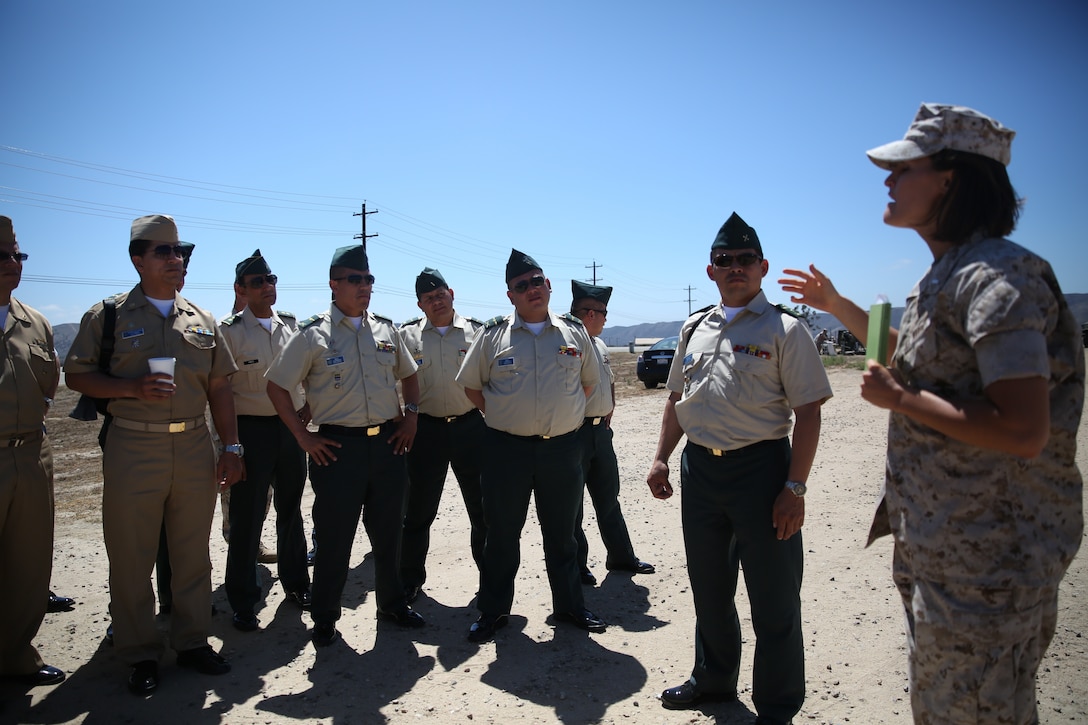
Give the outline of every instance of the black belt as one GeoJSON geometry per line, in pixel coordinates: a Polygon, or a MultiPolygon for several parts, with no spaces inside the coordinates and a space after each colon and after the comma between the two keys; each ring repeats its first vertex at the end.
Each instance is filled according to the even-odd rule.
{"type": "Polygon", "coordinates": [[[43,439],[44,435],[43,430],[39,430],[14,436],[4,439],[0,439],[0,447],[19,447],[25,444],[39,441],[43,439]]]}
{"type": "Polygon", "coordinates": [[[533,441],[544,441],[561,439],[576,434],[581,427],[580,425],[579,427],[567,433],[555,435],[536,435],[524,436],[511,433],[504,431],[497,431],[506,435],[520,440],[533,441]]]}
{"type": "Polygon", "coordinates": [[[463,414],[451,416],[434,416],[420,412],[419,416],[436,422],[449,423],[456,422],[480,415],[479,409],[473,407],[473,409],[463,414]]]}
{"type": "Polygon", "coordinates": [[[779,444],[786,439],[778,439],[759,441],[740,448],[729,450],[717,449],[703,446],[696,444],[692,444],[717,457],[730,457],[746,455],[764,447],[775,444],[779,444]]]}
{"type": "Polygon", "coordinates": [[[256,422],[266,422],[279,420],[279,415],[269,415],[267,416],[257,415],[239,414],[235,417],[240,421],[244,420],[256,422]]]}
{"type": "Polygon", "coordinates": [[[394,421],[388,421],[373,426],[363,427],[350,427],[331,424],[320,424],[318,431],[321,434],[339,435],[350,437],[373,437],[379,435],[384,427],[390,425],[394,421]]]}

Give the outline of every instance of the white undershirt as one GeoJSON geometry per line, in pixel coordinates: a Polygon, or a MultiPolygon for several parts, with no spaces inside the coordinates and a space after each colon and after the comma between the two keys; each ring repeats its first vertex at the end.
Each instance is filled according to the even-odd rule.
{"type": "Polygon", "coordinates": [[[746,309],[746,306],[736,307],[728,307],[723,304],[721,305],[726,323],[732,319],[742,311],[746,309]]]}
{"type": "Polygon", "coordinates": [[[545,320],[540,322],[524,322],[525,326],[536,336],[540,334],[548,323],[549,322],[545,320]]]}
{"type": "Polygon", "coordinates": [[[447,333],[450,327],[448,324],[447,326],[435,327],[434,328],[438,333],[439,335],[444,337],[447,333]]]}
{"type": "Polygon", "coordinates": [[[164,317],[168,317],[174,306],[174,300],[173,298],[166,300],[147,297],[145,298],[156,307],[164,317]]]}
{"type": "Polygon", "coordinates": [[[361,316],[357,317],[347,317],[351,322],[356,330],[357,332],[361,327],[363,317],[361,316]]]}
{"type": "Polygon", "coordinates": [[[256,318],[263,328],[267,331],[271,332],[272,321],[271,317],[269,318],[256,318]]]}

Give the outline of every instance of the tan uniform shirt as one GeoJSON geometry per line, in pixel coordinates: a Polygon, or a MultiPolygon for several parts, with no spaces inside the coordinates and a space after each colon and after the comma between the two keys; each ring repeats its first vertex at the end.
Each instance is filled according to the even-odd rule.
{"type": "Polygon", "coordinates": [[[470,347],[455,380],[466,388],[482,390],[486,405],[486,422],[489,427],[519,436],[558,436],[576,430],[584,421],[586,398],[583,389],[600,383],[600,372],[592,341],[581,322],[574,318],[550,313],[546,326],[539,335],[534,335],[516,313],[489,321],[470,347]]]}
{"type": "Polygon", "coordinates": [[[399,328],[398,333],[404,341],[417,365],[420,394],[419,407],[421,413],[437,417],[457,416],[465,414],[475,407],[464,394],[464,388],[456,382],[455,377],[477,332],[484,325],[480,321],[462,317],[455,312],[454,318],[445,335],[441,335],[425,317],[407,322],[399,328]]]}
{"type": "Polygon", "coordinates": [[[761,290],[743,310],[727,323],[720,304],[705,315],[697,313],[684,322],[666,387],[682,396],[675,406],[679,424],[690,441],[707,448],[734,450],[762,441],[783,438],[789,434],[793,408],[831,398],[832,390],[813,340],[804,323],[782,312],[768,302],[761,290]],[[688,341],[688,331],[698,324],[688,341]]]}
{"type": "Polygon", "coordinates": [[[53,331],[47,319],[39,312],[23,304],[13,297],[3,332],[3,344],[0,350],[0,440],[41,430],[48,408],[45,397],[58,383],[58,372],[55,359],[53,331]]]}
{"type": "Polygon", "coordinates": [[[312,317],[300,324],[299,331],[289,339],[267,373],[266,378],[288,391],[303,383],[314,423],[356,427],[369,427],[399,417],[401,412],[396,386],[396,380],[409,377],[416,372],[416,364],[390,319],[365,312],[360,330],[356,331],[351,321],[334,304],[329,311],[312,317]]]}
{"type": "Polygon", "coordinates": [[[607,345],[598,337],[592,338],[599,366],[600,382],[593,388],[586,404],[586,417],[603,417],[609,415],[614,410],[614,402],[612,392],[612,387],[615,377],[610,365],[610,357],[607,345]]]}
{"type": "MultiPolygon", "coordinates": [[[[112,398],[108,410],[115,417],[144,422],[167,422],[203,418],[208,400],[209,378],[233,375],[237,368],[213,315],[179,295],[175,296],[174,309],[164,318],[138,285],[130,291],[116,296],[115,348],[109,366],[109,375],[120,378],[137,378],[149,373],[148,360],[153,357],[176,357],[174,381],[177,391],[167,399],[150,401],[133,398],[112,398]]],[[[97,372],[101,346],[103,322],[102,317],[103,305],[100,301],[85,314],[64,364],[65,373],[82,373],[97,372]]]]}
{"type": "MultiPolygon", "coordinates": [[[[238,370],[231,379],[236,415],[275,416],[276,412],[267,394],[267,382],[265,375],[274,360],[298,327],[295,317],[289,313],[272,311],[270,331],[266,329],[248,307],[241,312],[230,316],[220,322],[220,330],[227,340],[238,370]]],[[[290,389],[293,407],[296,411],[302,408],[305,402],[304,392],[301,386],[290,389]]]]}

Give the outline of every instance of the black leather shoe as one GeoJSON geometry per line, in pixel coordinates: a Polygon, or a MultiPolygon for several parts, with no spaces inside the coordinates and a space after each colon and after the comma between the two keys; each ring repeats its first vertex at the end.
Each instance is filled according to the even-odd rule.
{"type": "Polygon", "coordinates": [[[648,563],[640,561],[636,561],[625,565],[618,565],[606,564],[606,568],[611,571],[616,571],[629,572],[635,574],[651,574],[656,572],[655,567],[648,563]]]}
{"type": "Polygon", "coordinates": [[[723,694],[699,692],[689,679],[681,685],[664,690],[660,696],[661,701],[663,706],[670,709],[685,709],[692,708],[702,703],[735,701],[737,697],[736,693],[727,693],[723,694]]]}
{"type": "Polygon", "coordinates": [[[326,647],[334,643],[340,637],[338,632],[333,624],[315,624],[311,634],[311,640],[316,647],[326,647]]]}
{"type": "Polygon", "coordinates": [[[286,597],[288,601],[292,602],[304,610],[309,611],[312,605],[312,593],[307,589],[302,590],[286,592],[286,597]]]}
{"type": "Polygon", "coordinates": [[[112,622],[108,626],[106,632],[105,639],[108,645],[113,646],[114,642],[114,626],[112,622]]]}
{"type": "Polygon", "coordinates": [[[597,584],[597,579],[588,568],[581,569],[580,580],[583,585],[594,586],[597,584]]]}
{"type": "Polygon", "coordinates": [[[232,624],[235,629],[244,632],[251,632],[257,630],[259,626],[259,621],[256,615],[251,611],[233,613],[232,624]]]}
{"type": "Polygon", "coordinates": [[[415,585],[408,585],[404,587],[405,598],[407,603],[412,604],[418,599],[422,592],[421,586],[415,585]]]}
{"type": "Polygon", "coordinates": [[[50,591],[48,600],[47,611],[51,613],[70,611],[74,608],[75,600],[69,597],[59,596],[50,591]]]}
{"type": "Polygon", "coordinates": [[[377,618],[395,623],[400,626],[406,628],[420,628],[426,625],[425,619],[417,612],[410,607],[405,604],[402,608],[388,611],[377,609],[377,618]]]}
{"type": "Polygon", "coordinates": [[[55,667],[47,665],[44,665],[35,672],[20,676],[20,679],[30,686],[44,686],[57,684],[65,680],[66,676],[63,671],[55,667]]]}
{"type": "Polygon", "coordinates": [[[505,615],[493,616],[482,614],[476,622],[471,625],[468,635],[468,641],[475,643],[483,643],[493,639],[497,630],[505,627],[508,622],[508,617],[505,615]]]}
{"type": "Polygon", "coordinates": [[[151,693],[158,687],[159,681],[158,663],[150,659],[136,663],[132,668],[127,682],[128,688],[133,694],[140,695],[145,695],[151,693]]]}
{"type": "Polygon", "coordinates": [[[203,674],[212,675],[220,675],[228,673],[231,669],[229,662],[219,654],[214,651],[210,645],[203,646],[179,652],[177,656],[177,664],[182,667],[193,669],[203,674]]]}
{"type": "Polygon", "coordinates": [[[554,617],[556,621],[566,622],[572,624],[581,629],[591,632],[601,632],[605,631],[607,626],[605,622],[587,609],[583,609],[579,612],[563,612],[555,613],[554,617]]]}

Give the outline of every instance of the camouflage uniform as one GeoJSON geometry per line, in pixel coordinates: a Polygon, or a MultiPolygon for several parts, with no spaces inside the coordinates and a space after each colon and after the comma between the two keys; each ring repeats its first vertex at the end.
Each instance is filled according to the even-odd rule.
{"type": "Polygon", "coordinates": [[[873,523],[869,542],[888,532],[895,537],[894,576],[906,608],[913,710],[920,722],[1036,722],[1034,672],[1055,630],[1057,586],[1078,549],[1083,527],[1081,476],[1074,462],[1076,433],[1083,405],[1085,382],[1084,360],[1074,320],[1048,262],[1008,240],[975,238],[951,249],[937,260],[911,293],[900,329],[894,363],[909,387],[929,391],[945,399],[983,400],[986,386],[1001,380],[1040,376],[1048,378],[1050,393],[1050,438],[1040,457],[1030,460],[960,442],[896,412],[890,416],[885,497],[873,523]]]}

